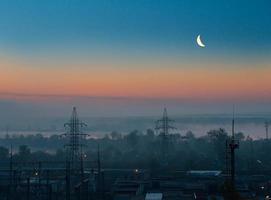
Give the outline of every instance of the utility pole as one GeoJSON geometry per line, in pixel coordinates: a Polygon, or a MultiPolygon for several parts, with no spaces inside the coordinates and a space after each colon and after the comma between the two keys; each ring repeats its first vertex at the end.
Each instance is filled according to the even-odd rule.
{"type": "Polygon", "coordinates": [[[9,137],[9,126],[7,124],[6,129],[6,137],[9,137]]]}
{"type": "Polygon", "coordinates": [[[98,172],[97,177],[98,175],[97,180],[97,187],[98,185],[97,189],[98,193],[98,197],[101,198],[102,194],[101,196],[102,189],[101,182],[101,169],[100,154],[100,147],[98,143],[97,154],[97,169],[98,167],[97,172],[98,172]]]}
{"type": "Polygon", "coordinates": [[[52,198],[52,193],[51,186],[49,180],[49,175],[50,177],[49,172],[49,171],[47,168],[46,173],[46,181],[47,195],[47,200],[51,200],[52,198]]]}
{"type": "Polygon", "coordinates": [[[84,157],[82,149],[83,148],[81,144],[80,150],[81,148],[80,159],[80,165],[81,179],[81,183],[83,183],[84,179],[84,157]]]}
{"type": "Polygon", "coordinates": [[[13,183],[13,147],[11,144],[10,149],[10,164],[9,169],[10,167],[9,172],[9,177],[10,181],[9,179],[10,187],[13,183]]]}
{"type": "Polygon", "coordinates": [[[40,160],[38,163],[38,176],[39,190],[41,186],[42,170],[42,164],[40,160]]]}
{"type": "Polygon", "coordinates": [[[70,188],[71,190],[70,181],[70,163],[68,160],[66,163],[66,200],[70,200],[70,188]]]}
{"type": "Polygon", "coordinates": [[[13,149],[11,144],[10,149],[10,156],[9,171],[9,183],[8,192],[8,196],[7,198],[8,200],[13,198],[11,198],[12,191],[11,190],[13,187],[13,149]]]}
{"type": "Polygon", "coordinates": [[[270,139],[269,138],[269,122],[267,121],[265,121],[265,125],[266,135],[266,140],[270,139]]]}
{"type": "Polygon", "coordinates": [[[27,181],[27,200],[30,200],[30,179],[28,176],[27,181]]]}

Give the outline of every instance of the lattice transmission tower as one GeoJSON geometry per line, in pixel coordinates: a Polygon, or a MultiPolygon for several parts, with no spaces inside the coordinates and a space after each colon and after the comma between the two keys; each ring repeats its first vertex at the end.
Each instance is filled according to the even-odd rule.
{"type": "Polygon", "coordinates": [[[170,130],[175,129],[177,129],[171,124],[175,121],[168,117],[167,109],[165,108],[164,107],[163,117],[160,119],[156,121],[156,125],[155,129],[161,137],[161,155],[163,160],[166,160],[168,154],[169,148],[169,138],[170,130]]]}
{"type": "Polygon", "coordinates": [[[88,135],[88,134],[83,133],[83,128],[87,126],[86,124],[79,120],[77,112],[76,107],[73,107],[73,109],[71,117],[68,123],[65,123],[64,126],[67,130],[67,132],[63,135],[67,137],[68,138],[68,142],[65,146],[65,147],[67,151],[67,158],[66,158],[70,163],[71,167],[79,166],[78,164],[80,163],[83,158],[83,153],[82,149],[84,146],[83,141],[84,143],[84,141],[88,135]]]}

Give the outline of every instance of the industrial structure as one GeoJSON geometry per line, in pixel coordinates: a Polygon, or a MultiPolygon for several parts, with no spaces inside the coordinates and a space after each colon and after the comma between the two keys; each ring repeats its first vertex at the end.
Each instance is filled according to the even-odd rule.
{"type": "Polygon", "coordinates": [[[157,133],[161,136],[161,158],[164,164],[168,163],[167,162],[166,160],[169,149],[170,135],[170,130],[177,129],[171,124],[175,121],[168,117],[167,109],[165,108],[164,107],[163,117],[160,119],[156,121],[156,124],[155,129],[157,133]]]}
{"type": "Polygon", "coordinates": [[[65,145],[66,150],[66,159],[55,161],[29,161],[25,160],[21,161],[14,161],[13,150],[12,144],[10,149],[9,162],[0,164],[0,199],[12,200],[16,199],[29,200],[46,200],[61,199],[70,200],[81,199],[81,200],[93,198],[97,199],[101,199],[103,188],[103,176],[102,175],[99,147],[96,159],[84,161],[84,154],[82,149],[84,145],[83,141],[87,135],[83,133],[82,128],[87,125],[80,121],[75,107],[74,106],[70,121],[64,125],[68,128],[68,129],[64,136],[66,136],[69,144],[65,145]]]}
{"type": "Polygon", "coordinates": [[[226,140],[226,170],[228,178],[232,187],[234,188],[235,186],[235,150],[239,148],[239,141],[235,139],[235,118],[234,107],[233,109],[232,126],[232,134],[228,140],[226,140]]]}
{"type": "Polygon", "coordinates": [[[269,121],[265,121],[265,125],[264,123],[265,127],[266,135],[266,140],[270,139],[269,138],[269,124],[270,122],[269,121]]]}
{"type": "Polygon", "coordinates": [[[73,109],[71,117],[68,123],[64,124],[64,126],[67,130],[67,132],[63,135],[67,137],[68,139],[68,144],[65,145],[67,152],[66,156],[67,156],[66,160],[71,164],[70,168],[74,168],[79,167],[77,163],[80,163],[80,168],[83,168],[83,161],[84,157],[83,150],[84,145],[83,143],[86,138],[87,134],[83,133],[83,128],[88,125],[84,124],[86,123],[81,122],[78,116],[77,112],[76,107],[73,107],[73,109]]]}
{"type": "MultiPolygon", "coordinates": [[[[13,153],[13,148],[11,145],[8,162],[0,162],[0,200],[12,200],[16,199],[25,200],[116,200],[147,200],[154,199],[169,200],[184,199],[193,200],[200,199],[204,200],[213,199],[223,199],[223,193],[221,189],[226,180],[242,195],[243,199],[254,199],[255,195],[269,194],[269,185],[271,177],[271,172],[266,172],[265,176],[255,176],[250,173],[236,177],[235,168],[235,152],[239,146],[239,142],[235,137],[235,117],[233,113],[232,122],[232,134],[226,142],[227,170],[225,174],[222,170],[179,169],[173,168],[169,170],[165,167],[154,172],[149,168],[136,168],[134,169],[122,167],[115,168],[105,167],[104,157],[103,151],[100,151],[100,145],[95,142],[94,155],[92,160],[84,161],[84,153],[82,148],[84,145],[84,140],[87,135],[83,133],[83,128],[85,124],[79,120],[76,109],[74,106],[70,121],[64,126],[68,128],[66,135],[68,142],[66,146],[67,152],[66,161],[63,155],[63,160],[55,161],[18,161],[13,153]],[[242,184],[237,182],[242,178],[242,184]]],[[[172,124],[174,121],[168,117],[167,110],[165,107],[162,119],[156,121],[156,131],[160,134],[162,155],[164,164],[168,155],[170,144],[170,130],[177,129],[172,124]]]]}

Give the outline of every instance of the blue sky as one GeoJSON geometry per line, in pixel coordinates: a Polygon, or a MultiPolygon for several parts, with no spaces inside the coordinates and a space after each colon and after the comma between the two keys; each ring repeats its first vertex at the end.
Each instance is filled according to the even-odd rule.
{"type": "MultiPolygon", "coordinates": [[[[199,106],[185,106],[185,112],[214,112],[211,107],[218,112],[227,112],[233,102],[246,103],[244,112],[258,112],[269,111],[266,106],[271,100],[271,80],[268,75],[271,71],[271,0],[265,0],[203,0],[72,0],[0,0],[0,78],[5,80],[0,82],[0,100],[22,103],[27,102],[19,98],[16,94],[45,95],[57,95],[63,90],[60,95],[72,95],[102,97],[126,97],[135,93],[135,98],[146,97],[162,98],[158,106],[151,108],[151,103],[140,110],[138,104],[135,110],[151,113],[166,104],[170,107],[170,100],[163,101],[164,97],[196,100],[199,106]],[[206,46],[205,50],[196,45],[195,38],[200,33],[206,46]],[[79,66],[81,60],[86,60],[86,70],[76,69],[67,65],[74,61],[71,65],[79,66]],[[198,100],[200,96],[209,105],[208,109],[198,100]],[[91,63],[94,60],[102,62],[101,66],[91,63]],[[2,99],[3,93],[15,94],[2,99]],[[241,66],[241,70],[235,71],[235,66],[241,66]],[[15,64],[9,60],[14,58],[15,64]],[[186,65],[193,69],[185,69],[186,65]],[[223,102],[223,110],[219,108],[223,102]],[[172,66],[178,69],[168,69],[172,66]],[[32,61],[26,63],[24,59],[32,61]],[[168,83],[163,86],[162,81],[168,83]],[[169,74],[165,79],[164,74],[169,74]],[[161,65],[156,69],[157,64],[161,65]],[[146,110],[147,106],[151,111],[146,110]],[[259,68],[268,68],[263,70],[259,68]]],[[[124,109],[126,114],[135,107],[127,102],[124,109]]],[[[115,113],[109,109],[115,108],[114,103],[106,102],[109,114],[115,113]]],[[[39,99],[39,104],[59,105],[63,102],[56,104],[39,99]]],[[[83,108],[85,104],[75,101],[67,102],[67,107],[78,102],[83,108]]],[[[106,110],[93,113],[105,114],[106,110]]],[[[29,105],[34,105],[31,98],[29,105]]],[[[182,105],[183,101],[178,102],[178,106],[182,105]]]]}
{"type": "Polygon", "coordinates": [[[119,0],[93,0],[89,1],[65,0],[1,0],[0,5],[0,43],[2,51],[8,50],[18,53],[27,53],[40,52],[44,54],[52,52],[53,46],[62,49],[72,48],[76,50],[90,53],[97,52],[97,48],[102,52],[113,50],[119,53],[134,54],[140,50],[152,49],[156,53],[164,53],[168,52],[172,55],[184,53],[189,55],[197,52],[194,41],[197,34],[201,34],[203,39],[210,48],[205,51],[223,57],[224,54],[235,54],[231,56],[245,56],[249,54],[264,56],[270,55],[271,33],[271,2],[267,0],[247,1],[222,0],[218,1],[207,0],[203,1],[180,0],[139,0],[135,1],[119,0]]]}

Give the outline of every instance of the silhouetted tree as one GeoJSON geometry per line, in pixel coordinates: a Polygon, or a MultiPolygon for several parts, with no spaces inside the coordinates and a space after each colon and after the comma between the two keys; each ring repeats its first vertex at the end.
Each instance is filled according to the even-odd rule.
{"type": "Polygon", "coordinates": [[[4,160],[8,158],[9,156],[9,150],[8,149],[4,147],[0,147],[0,160],[4,160]]]}
{"type": "Polygon", "coordinates": [[[151,129],[147,129],[146,134],[147,137],[152,140],[153,138],[154,140],[155,135],[154,131],[151,129]]]}
{"type": "Polygon", "coordinates": [[[239,141],[243,141],[245,138],[244,134],[241,132],[237,132],[239,133],[235,133],[235,139],[239,141]]]}
{"type": "Polygon", "coordinates": [[[217,158],[216,158],[218,162],[220,168],[221,167],[223,166],[225,162],[226,148],[226,141],[228,138],[227,132],[223,129],[219,128],[221,129],[216,130],[212,130],[207,133],[208,136],[210,140],[213,145],[214,149],[215,152],[214,152],[217,156],[217,158]]]}
{"type": "Polygon", "coordinates": [[[20,161],[26,161],[30,160],[31,155],[31,151],[29,147],[27,145],[23,145],[19,147],[19,151],[18,154],[20,161]]]}
{"type": "Polygon", "coordinates": [[[119,140],[123,137],[122,136],[119,132],[116,131],[114,131],[110,133],[110,135],[111,139],[115,140],[119,140]]]}
{"type": "Polygon", "coordinates": [[[138,132],[139,131],[135,130],[131,132],[126,136],[126,139],[129,145],[133,147],[135,147],[135,145],[137,145],[139,139],[138,132]]]}

